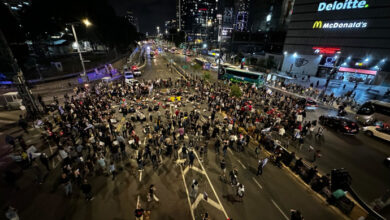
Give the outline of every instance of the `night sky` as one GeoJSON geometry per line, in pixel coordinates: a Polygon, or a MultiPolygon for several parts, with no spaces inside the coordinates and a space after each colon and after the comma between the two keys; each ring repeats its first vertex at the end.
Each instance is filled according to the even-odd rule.
{"type": "Polygon", "coordinates": [[[138,17],[139,23],[140,32],[149,32],[149,34],[154,34],[156,31],[156,26],[159,25],[164,32],[164,22],[171,19],[176,17],[176,0],[108,0],[111,5],[113,6],[116,11],[117,15],[121,16],[125,15],[127,10],[132,10],[137,17],[138,17]]]}

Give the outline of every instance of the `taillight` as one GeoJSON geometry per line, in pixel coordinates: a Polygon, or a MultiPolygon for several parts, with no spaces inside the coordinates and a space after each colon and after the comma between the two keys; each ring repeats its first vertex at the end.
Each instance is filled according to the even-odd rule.
{"type": "Polygon", "coordinates": [[[345,126],[343,127],[347,130],[349,130],[351,129],[347,126],[345,126]]]}

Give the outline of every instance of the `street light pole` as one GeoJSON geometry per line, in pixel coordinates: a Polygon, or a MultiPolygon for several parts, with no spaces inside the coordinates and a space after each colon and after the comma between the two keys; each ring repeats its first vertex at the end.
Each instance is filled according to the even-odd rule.
{"type": "Polygon", "coordinates": [[[222,53],[221,49],[222,39],[222,14],[218,14],[217,17],[217,18],[219,22],[219,28],[218,28],[219,30],[217,39],[219,40],[219,50],[218,67],[218,78],[220,77],[221,73],[221,65],[222,53]]]}
{"type": "Polygon", "coordinates": [[[86,72],[83,58],[80,48],[78,41],[78,40],[74,26],[74,24],[71,24],[71,26],[72,30],[76,45],[77,45],[77,49],[81,63],[83,72],[80,75],[82,78],[84,82],[85,79],[87,83],[88,81],[88,77],[86,76],[86,72]]]}

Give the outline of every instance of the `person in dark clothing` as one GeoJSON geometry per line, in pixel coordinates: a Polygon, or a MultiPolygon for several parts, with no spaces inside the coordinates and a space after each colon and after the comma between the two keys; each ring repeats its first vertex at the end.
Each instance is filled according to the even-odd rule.
{"type": "Polygon", "coordinates": [[[304,218],[302,216],[301,212],[298,210],[294,210],[292,209],[290,210],[291,214],[290,220],[303,220],[304,218]]]}
{"type": "Polygon", "coordinates": [[[140,207],[142,206],[138,205],[134,213],[135,213],[136,220],[143,220],[144,209],[140,207]]]}
{"type": "Polygon", "coordinates": [[[84,178],[84,181],[82,185],[81,186],[81,190],[84,194],[87,201],[90,201],[94,199],[94,197],[92,195],[92,188],[91,184],[88,183],[86,178],[85,180],[84,178]]]}
{"type": "Polygon", "coordinates": [[[49,162],[49,160],[46,154],[44,153],[42,153],[40,157],[40,160],[42,164],[46,167],[47,171],[50,171],[49,162]]]}
{"type": "Polygon", "coordinates": [[[258,164],[257,175],[256,173],[257,176],[262,175],[263,169],[263,163],[261,159],[260,161],[259,159],[258,164]]]}
{"type": "Polygon", "coordinates": [[[18,124],[27,134],[28,132],[27,127],[28,129],[28,124],[26,120],[24,119],[22,115],[20,115],[19,118],[18,124]]]}

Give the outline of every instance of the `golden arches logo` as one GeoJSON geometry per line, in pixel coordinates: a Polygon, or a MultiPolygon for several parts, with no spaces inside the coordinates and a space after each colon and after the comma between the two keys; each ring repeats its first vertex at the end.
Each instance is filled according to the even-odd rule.
{"type": "Polygon", "coordinates": [[[322,28],[323,24],[323,22],[321,21],[315,21],[313,25],[313,29],[318,28],[322,28]]]}

